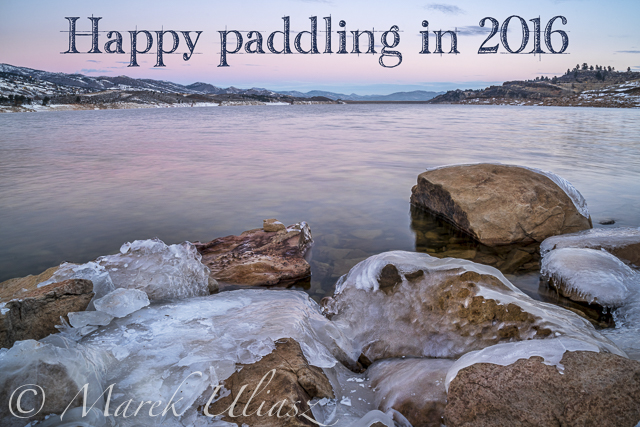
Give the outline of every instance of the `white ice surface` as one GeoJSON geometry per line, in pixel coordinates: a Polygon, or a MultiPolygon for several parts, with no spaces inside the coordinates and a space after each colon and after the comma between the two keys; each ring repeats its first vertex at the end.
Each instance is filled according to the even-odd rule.
{"type": "Polygon", "coordinates": [[[477,351],[470,352],[461,357],[449,370],[446,376],[445,382],[446,390],[448,391],[450,383],[457,375],[460,370],[477,363],[489,363],[504,366],[510,365],[521,359],[528,359],[533,356],[539,356],[545,359],[543,363],[552,366],[556,366],[561,373],[565,369],[560,362],[563,356],[566,351],[585,351],[600,352],[599,347],[591,343],[571,338],[563,337],[541,340],[532,340],[509,343],[499,344],[477,351]]]}
{"type": "MultiPolygon", "coordinates": [[[[234,372],[237,363],[254,363],[275,348],[274,340],[290,337],[299,342],[305,356],[312,365],[329,369],[338,363],[336,357],[353,362],[357,357],[349,342],[337,328],[322,315],[318,306],[302,291],[240,290],[149,306],[123,318],[115,319],[108,325],[82,338],[79,342],[88,349],[104,351],[113,356],[105,377],[105,384],[116,383],[117,395],[112,399],[114,408],[125,399],[161,401],[166,403],[178,388],[183,399],[176,407],[180,413],[195,403],[205,404],[209,396],[203,393],[211,386],[215,386],[234,372]]],[[[160,418],[148,419],[140,414],[135,420],[121,420],[119,425],[150,425],[161,422],[160,418]]],[[[169,413],[164,419],[165,425],[180,425],[178,420],[169,413]]]]}
{"type": "Polygon", "coordinates": [[[620,307],[626,303],[630,294],[630,290],[640,286],[640,274],[634,271],[617,258],[604,250],[577,248],[563,248],[550,251],[543,256],[541,267],[541,272],[544,277],[552,278],[555,284],[568,292],[576,294],[590,304],[595,303],[608,308],[620,307]]]}
{"type": "Polygon", "coordinates": [[[573,233],[549,237],[543,241],[540,247],[541,254],[544,255],[553,249],[572,248],[585,248],[598,249],[602,248],[609,251],[622,247],[635,244],[640,244],[640,228],[626,227],[617,227],[615,228],[596,228],[573,233]]]}
{"type": "Polygon", "coordinates": [[[123,244],[118,254],[99,257],[96,262],[107,270],[116,288],[138,289],[145,292],[152,301],[162,299],[187,297],[209,295],[208,286],[209,270],[201,261],[201,256],[193,244],[186,242],[181,244],[167,245],[158,239],[138,240],[123,244]]]}
{"type": "Polygon", "coordinates": [[[120,288],[93,302],[97,311],[103,312],[111,316],[121,318],[126,316],[149,305],[150,303],[146,293],[137,289],[130,289],[120,288]]]}
{"type": "Polygon", "coordinates": [[[82,312],[72,312],[68,313],[69,322],[72,327],[77,328],[81,328],[89,325],[96,326],[105,326],[110,323],[114,316],[104,312],[100,311],[86,311],[82,312]]]}

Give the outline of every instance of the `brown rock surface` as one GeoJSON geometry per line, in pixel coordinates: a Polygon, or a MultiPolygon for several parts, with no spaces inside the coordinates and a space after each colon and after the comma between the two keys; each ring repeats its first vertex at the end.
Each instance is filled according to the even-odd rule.
{"type": "MultiPolygon", "coordinates": [[[[307,402],[315,398],[334,398],[331,384],[320,368],[309,365],[298,343],[292,339],[283,339],[276,342],[276,349],[254,364],[241,366],[240,370],[224,381],[224,387],[232,393],[208,406],[208,414],[224,414],[223,420],[243,425],[267,427],[294,426],[315,426],[316,424],[302,416],[303,413],[313,419],[307,402]],[[237,400],[232,411],[234,417],[229,416],[232,403],[237,400]],[[278,410],[282,405],[279,418],[277,414],[278,410]],[[269,372],[275,370],[273,378],[269,372]],[[262,377],[266,378],[260,386],[262,377]],[[262,405],[259,416],[257,412],[262,405]],[[243,412],[250,416],[242,416],[243,412]],[[246,385],[245,390],[240,389],[246,385]],[[251,398],[255,391],[255,397],[251,398]]],[[[205,411],[205,406],[198,408],[201,412],[205,411]]]]}
{"type": "Polygon", "coordinates": [[[539,357],[518,360],[514,364],[506,366],[482,363],[472,365],[461,370],[450,384],[448,394],[448,404],[445,410],[445,424],[449,427],[517,426],[556,427],[562,426],[635,427],[640,420],[640,362],[624,358],[613,354],[577,351],[565,353],[561,362],[564,366],[564,373],[560,374],[555,366],[544,365],[539,357]]]}
{"type": "Polygon", "coordinates": [[[4,309],[8,311],[0,316],[0,346],[4,348],[10,348],[15,341],[30,339],[38,340],[58,331],[54,326],[60,323],[60,317],[66,317],[69,312],[77,312],[85,310],[93,296],[93,285],[91,281],[82,279],[71,279],[44,286],[21,294],[20,298],[6,302],[4,309]]]}
{"type": "Polygon", "coordinates": [[[36,289],[37,284],[50,279],[59,267],[55,266],[48,269],[38,275],[29,275],[25,277],[13,278],[0,283],[0,302],[5,302],[15,298],[19,298],[27,292],[36,289]]]}
{"type": "Polygon", "coordinates": [[[521,244],[540,243],[546,238],[554,235],[574,232],[591,228],[591,220],[581,215],[568,195],[548,177],[528,169],[516,166],[488,164],[447,166],[419,174],[417,186],[413,188],[411,199],[412,204],[441,216],[482,243],[491,246],[521,243],[521,244]]]}
{"type": "Polygon", "coordinates": [[[263,285],[272,285],[287,286],[311,276],[310,266],[303,257],[312,242],[311,235],[308,225],[304,222],[276,232],[267,232],[262,229],[256,229],[243,232],[240,236],[229,236],[216,239],[206,243],[195,242],[196,247],[202,256],[202,263],[210,268],[211,276],[219,282],[222,288],[226,284],[233,284],[254,286],[263,285]]]}

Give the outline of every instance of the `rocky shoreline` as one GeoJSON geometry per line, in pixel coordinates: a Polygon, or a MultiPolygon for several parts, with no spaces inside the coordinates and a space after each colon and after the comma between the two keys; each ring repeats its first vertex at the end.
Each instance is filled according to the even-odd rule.
{"type": "MultiPolygon", "coordinates": [[[[439,217],[488,248],[467,253],[438,252],[430,235],[415,236],[426,252],[387,251],[361,260],[337,281],[334,292],[317,304],[304,292],[285,288],[305,282],[310,276],[309,254],[313,243],[310,226],[303,222],[288,226],[274,219],[265,220],[262,228],[203,242],[167,245],[157,239],[125,243],[119,252],[81,265],[64,263],[37,276],[13,279],[0,283],[0,383],[0,423],[9,426],[39,425],[52,426],[83,422],[98,426],[148,425],[159,421],[172,426],[311,426],[320,424],[342,426],[547,426],[568,425],[637,426],[640,414],[640,228],[593,229],[585,199],[569,182],[550,172],[510,165],[476,164],[435,168],[420,174],[410,196],[414,209],[439,217]],[[569,309],[528,297],[502,273],[519,270],[541,272],[543,286],[575,304],[569,309]],[[24,384],[38,384],[50,399],[27,422],[9,413],[11,393],[24,384]],[[178,389],[182,398],[160,418],[145,409],[133,417],[134,402],[160,401],[168,405],[178,389]],[[96,409],[83,416],[84,400],[75,394],[86,383],[91,389],[84,399],[96,409]],[[115,384],[114,396],[99,395],[110,384],[115,384]]],[[[38,407],[37,393],[24,396],[23,407],[38,407]]]]}

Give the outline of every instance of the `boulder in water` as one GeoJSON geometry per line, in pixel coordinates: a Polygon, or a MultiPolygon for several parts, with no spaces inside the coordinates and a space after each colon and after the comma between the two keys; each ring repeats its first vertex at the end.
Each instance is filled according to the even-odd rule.
{"type": "Polygon", "coordinates": [[[444,218],[482,243],[491,246],[499,245],[540,243],[548,237],[592,228],[585,200],[579,192],[564,179],[551,173],[519,166],[494,164],[475,164],[448,166],[429,170],[419,175],[417,185],[413,187],[411,199],[412,204],[444,218]]]}

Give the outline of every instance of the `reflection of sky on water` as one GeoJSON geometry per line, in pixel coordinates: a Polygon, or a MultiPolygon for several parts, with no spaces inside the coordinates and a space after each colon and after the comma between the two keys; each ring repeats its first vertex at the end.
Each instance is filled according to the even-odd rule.
{"type": "Polygon", "coordinates": [[[415,238],[410,226],[409,195],[418,174],[428,167],[454,163],[493,161],[526,165],[556,172],[574,184],[586,198],[595,224],[602,218],[615,218],[618,225],[640,226],[640,132],[637,111],[587,108],[399,105],[333,106],[243,107],[56,112],[35,114],[7,114],[0,116],[0,280],[37,272],[63,261],[83,262],[117,250],[124,241],[156,237],[170,243],[186,240],[207,240],[261,226],[264,218],[276,217],[287,224],[303,220],[309,221],[316,241],[313,258],[331,265],[334,276],[351,266],[339,259],[355,260],[376,252],[394,249],[415,250],[415,238]]]}

